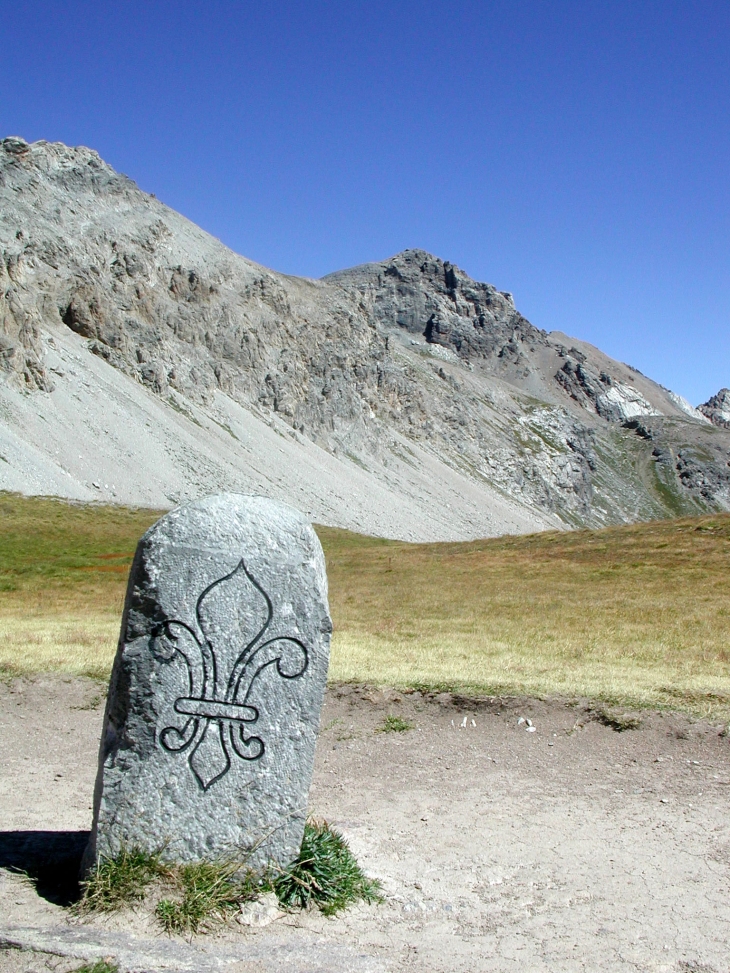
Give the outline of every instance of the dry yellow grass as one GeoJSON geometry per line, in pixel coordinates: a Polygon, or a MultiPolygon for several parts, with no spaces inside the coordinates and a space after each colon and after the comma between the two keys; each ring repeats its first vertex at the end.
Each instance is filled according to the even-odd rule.
{"type": "MultiPolygon", "coordinates": [[[[705,715],[730,718],[730,601],[726,579],[730,541],[730,514],[588,531],[549,533],[457,544],[412,545],[375,539],[329,528],[318,528],[327,557],[334,633],[330,676],[331,680],[450,689],[476,693],[583,696],[627,706],[670,705],[705,715]]],[[[106,677],[115,651],[127,572],[137,539],[160,512],[79,505],[5,495],[0,498],[0,669],[10,674],[55,670],[106,677]]]]}
{"type": "Polygon", "coordinates": [[[626,706],[672,705],[705,715],[730,716],[730,597],[726,580],[730,540],[730,515],[721,515],[591,531],[550,533],[461,544],[411,545],[347,537],[340,532],[320,530],[328,559],[333,615],[336,627],[331,673],[333,679],[449,688],[468,692],[592,697],[626,706]]]}
{"type": "Polygon", "coordinates": [[[108,680],[119,633],[119,616],[88,613],[86,617],[44,614],[26,617],[8,615],[0,618],[0,670],[13,674],[60,671],[75,675],[85,675],[108,680]]]}

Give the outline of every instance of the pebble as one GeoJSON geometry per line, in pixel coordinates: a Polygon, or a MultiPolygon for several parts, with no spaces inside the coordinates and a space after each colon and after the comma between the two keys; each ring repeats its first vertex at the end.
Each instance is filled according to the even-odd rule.
{"type": "Polygon", "coordinates": [[[269,893],[254,901],[243,903],[240,907],[240,913],[237,917],[239,924],[251,927],[265,927],[285,914],[279,906],[275,894],[269,893]]]}

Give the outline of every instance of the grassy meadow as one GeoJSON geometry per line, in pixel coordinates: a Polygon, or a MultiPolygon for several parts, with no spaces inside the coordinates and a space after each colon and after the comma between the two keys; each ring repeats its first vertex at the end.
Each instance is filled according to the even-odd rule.
{"type": "MultiPolygon", "coordinates": [[[[730,546],[730,515],[711,515],[593,531],[555,532],[461,543],[413,544],[376,539],[332,528],[317,527],[327,558],[334,631],[330,680],[449,689],[470,693],[581,696],[625,706],[671,706],[701,715],[730,719],[730,590],[726,579],[730,546]]],[[[51,670],[107,678],[116,645],[127,574],[137,540],[161,512],[0,494],[0,671],[8,675],[51,670]]]]}

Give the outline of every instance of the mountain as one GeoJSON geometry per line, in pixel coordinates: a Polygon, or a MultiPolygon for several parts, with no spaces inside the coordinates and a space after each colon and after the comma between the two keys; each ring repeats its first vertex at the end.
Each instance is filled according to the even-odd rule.
{"type": "Polygon", "coordinates": [[[584,342],[535,327],[517,311],[511,294],[473,280],[456,266],[418,249],[312,281],[273,272],[236,254],[113,169],[87,148],[7,137],[0,146],[0,488],[162,506],[223,488],[262,493],[290,501],[321,522],[406,539],[452,539],[563,527],[592,526],[730,508],[730,432],[727,389],[698,410],[678,396],[584,342]]]}
{"type": "Polygon", "coordinates": [[[724,387],[716,395],[711,397],[708,401],[698,407],[699,411],[709,419],[714,424],[722,428],[730,428],[730,389],[724,387]]]}

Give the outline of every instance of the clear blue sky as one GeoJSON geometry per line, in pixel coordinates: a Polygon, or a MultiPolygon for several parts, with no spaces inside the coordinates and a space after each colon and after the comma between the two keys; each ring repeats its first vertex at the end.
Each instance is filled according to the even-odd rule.
{"type": "Polygon", "coordinates": [[[730,383],[730,3],[712,0],[489,2],[262,0],[46,2],[6,3],[2,4],[2,57],[0,61],[0,133],[86,145],[240,253],[280,271],[316,277],[361,262],[382,259],[406,247],[422,247],[515,295],[516,305],[535,325],[588,340],[697,403],[730,383]]]}

